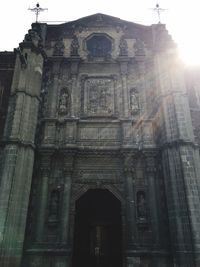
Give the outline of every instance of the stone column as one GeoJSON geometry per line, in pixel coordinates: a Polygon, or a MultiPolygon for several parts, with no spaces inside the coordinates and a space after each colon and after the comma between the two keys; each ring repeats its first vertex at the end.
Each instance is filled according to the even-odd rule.
{"type": "Polygon", "coordinates": [[[126,185],[127,193],[126,201],[127,199],[127,213],[128,231],[128,243],[131,247],[135,242],[135,237],[136,239],[135,232],[135,205],[134,200],[133,185],[133,181],[132,183],[133,178],[132,169],[127,169],[125,170],[126,174],[126,179],[127,187],[126,185]]]}
{"type": "Polygon", "coordinates": [[[146,174],[148,182],[148,190],[149,198],[148,198],[150,210],[151,224],[153,232],[153,236],[155,244],[153,245],[156,247],[158,247],[160,243],[160,233],[159,229],[158,212],[159,206],[157,202],[158,201],[157,197],[156,178],[156,171],[154,155],[148,155],[147,153],[146,158],[146,174]]]}
{"type": "Polygon", "coordinates": [[[63,199],[61,217],[61,224],[60,239],[61,243],[65,244],[66,249],[67,249],[65,257],[65,266],[67,267],[71,266],[71,256],[72,258],[71,251],[72,253],[70,230],[70,222],[71,198],[71,188],[72,180],[71,182],[73,170],[72,166],[73,164],[73,156],[71,155],[72,156],[65,155],[65,165],[63,170],[64,178],[64,182],[63,199]]]}
{"type": "Polygon", "coordinates": [[[133,168],[129,165],[128,167],[127,162],[128,161],[130,161],[130,158],[128,157],[126,158],[125,159],[125,171],[126,191],[126,213],[127,219],[126,217],[127,223],[127,232],[126,230],[127,236],[127,248],[130,249],[132,248],[136,241],[136,229],[135,210],[134,194],[133,189],[133,168]]]}
{"type": "Polygon", "coordinates": [[[57,101],[59,96],[58,94],[59,90],[58,89],[60,85],[60,68],[61,62],[60,64],[60,59],[55,59],[52,64],[53,65],[52,76],[53,76],[52,79],[51,87],[48,90],[51,95],[50,95],[49,99],[50,103],[48,103],[48,112],[50,116],[50,117],[54,118],[56,117],[56,113],[57,109],[58,101],[57,101]]]}
{"type": "Polygon", "coordinates": [[[79,96],[77,88],[77,78],[79,66],[80,61],[80,57],[74,57],[72,58],[71,59],[71,74],[72,84],[71,101],[71,116],[74,117],[74,116],[77,117],[78,115],[79,100],[79,96]]]}
{"type": "Polygon", "coordinates": [[[127,79],[128,65],[128,61],[129,59],[125,57],[126,58],[122,57],[121,59],[121,56],[118,60],[120,65],[121,76],[122,84],[122,91],[123,101],[123,105],[124,117],[127,118],[128,118],[129,114],[129,108],[130,104],[129,101],[129,97],[127,83],[127,79]]]}
{"type": "Polygon", "coordinates": [[[69,231],[69,225],[70,207],[71,189],[71,176],[72,170],[69,168],[65,168],[64,171],[64,187],[63,198],[63,202],[61,224],[61,242],[68,244],[67,245],[67,247],[69,242],[68,237],[69,231]]]}
{"type": "Polygon", "coordinates": [[[140,106],[139,105],[140,110],[140,114],[146,118],[148,118],[147,106],[146,95],[146,84],[147,74],[145,72],[145,57],[143,57],[138,60],[138,75],[139,79],[138,84],[138,89],[140,96],[139,102],[140,106]]]}
{"type": "Polygon", "coordinates": [[[42,158],[41,167],[41,176],[39,186],[39,194],[37,200],[38,198],[38,206],[37,204],[38,210],[37,214],[36,237],[36,241],[38,242],[42,242],[44,239],[44,231],[46,215],[46,211],[48,199],[48,185],[50,170],[50,165],[49,167],[50,161],[50,157],[48,156],[44,156],[43,154],[42,158]]]}

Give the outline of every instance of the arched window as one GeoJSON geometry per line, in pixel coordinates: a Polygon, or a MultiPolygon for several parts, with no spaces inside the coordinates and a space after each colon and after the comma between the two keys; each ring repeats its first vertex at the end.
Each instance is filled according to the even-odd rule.
{"type": "Polygon", "coordinates": [[[94,35],[88,39],[86,43],[87,50],[89,51],[89,56],[92,57],[110,57],[112,48],[112,43],[109,37],[105,35],[101,34],[96,34],[94,35]]]}

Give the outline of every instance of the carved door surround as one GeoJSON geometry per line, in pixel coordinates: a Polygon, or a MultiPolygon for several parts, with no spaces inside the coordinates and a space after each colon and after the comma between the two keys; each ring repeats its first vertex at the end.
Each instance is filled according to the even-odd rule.
{"type": "MultiPolygon", "coordinates": [[[[71,201],[71,209],[70,213],[71,215],[70,224],[70,228],[71,238],[70,242],[72,250],[72,254],[73,254],[74,242],[75,220],[76,210],[76,202],[89,191],[92,190],[109,191],[110,194],[118,200],[121,204],[121,215],[122,239],[122,257],[125,258],[125,253],[124,249],[125,245],[125,235],[124,237],[125,229],[125,199],[123,195],[119,190],[116,185],[107,185],[96,182],[96,183],[84,185],[80,186],[80,188],[72,194],[71,201]]],[[[96,231],[100,229],[96,229],[100,227],[102,231],[106,235],[107,228],[106,227],[108,226],[101,224],[103,225],[98,225],[94,226],[91,230],[95,227],[96,231]]],[[[97,255],[99,251],[97,251],[97,247],[93,255],[99,256],[97,255]]]]}

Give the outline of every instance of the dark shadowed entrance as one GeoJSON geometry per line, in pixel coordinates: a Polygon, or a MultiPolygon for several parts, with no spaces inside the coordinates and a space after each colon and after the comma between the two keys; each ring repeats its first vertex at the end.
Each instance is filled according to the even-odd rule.
{"type": "Polygon", "coordinates": [[[121,215],[121,202],[111,193],[105,189],[93,189],[87,191],[84,195],[77,200],[76,205],[75,227],[74,238],[73,267],[122,267],[122,238],[121,215]]]}

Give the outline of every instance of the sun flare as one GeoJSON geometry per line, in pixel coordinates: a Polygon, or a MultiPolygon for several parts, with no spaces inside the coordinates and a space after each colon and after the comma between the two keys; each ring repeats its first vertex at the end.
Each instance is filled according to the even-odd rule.
{"type": "MultiPolygon", "coordinates": [[[[191,42],[187,42],[189,43],[179,43],[178,46],[179,55],[181,59],[186,65],[191,65],[189,66],[195,65],[199,65],[200,67],[200,48],[199,50],[200,44],[195,43],[195,44],[191,42]]],[[[200,43],[200,39],[199,42],[197,43],[200,43]]]]}

